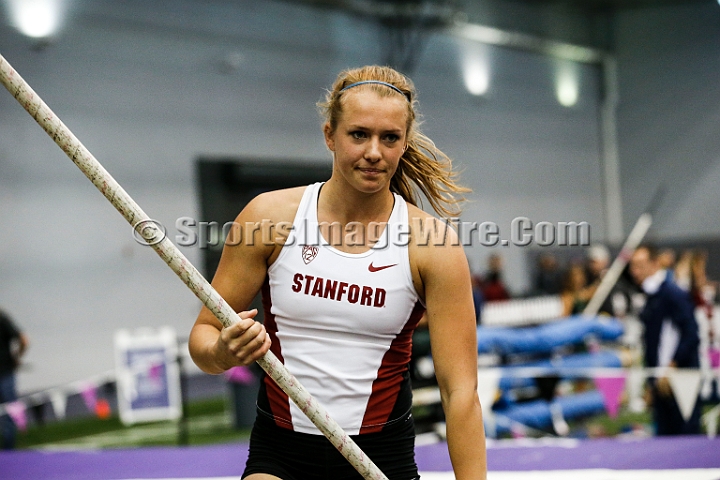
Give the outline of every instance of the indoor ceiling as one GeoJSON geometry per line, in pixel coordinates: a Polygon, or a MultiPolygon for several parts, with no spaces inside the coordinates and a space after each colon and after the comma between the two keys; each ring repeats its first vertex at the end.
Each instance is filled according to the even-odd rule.
{"type": "MultiPolygon", "coordinates": [[[[544,19],[556,13],[572,13],[576,19],[578,14],[594,21],[596,16],[601,22],[610,20],[614,14],[636,10],[673,7],[694,4],[717,4],[718,0],[282,0],[286,2],[343,11],[357,17],[375,19],[386,27],[386,41],[395,45],[388,55],[387,63],[405,71],[411,70],[425,32],[435,28],[478,22],[478,18],[485,19],[485,12],[493,14],[505,12],[510,20],[520,17],[520,23],[512,24],[511,30],[523,31],[517,26],[540,13],[545,14],[544,19]]],[[[593,45],[607,48],[608,40],[602,34],[597,38],[585,36],[580,39],[561,39],[583,45],[593,45]]],[[[520,48],[527,48],[527,38],[507,40],[517,46],[518,41],[524,45],[520,48]]],[[[538,48],[537,39],[533,38],[528,41],[533,44],[532,49],[538,48]]],[[[557,55],[556,47],[549,47],[552,55],[557,55]]],[[[528,34],[537,36],[538,31],[531,30],[528,34]]],[[[494,31],[488,34],[494,38],[499,32],[494,31]]],[[[578,56],[572,53],[571,58],[577,60],[578,56]]],[[[548,54],[546,45],[541,48],[548,54]]],[[[539,36],[548,36],[546,31],[539,36]]],[[[588,55],[582,52],[583,59],[588,55]]],[[[561,58],[569,58],[563,54],[561,58]]]]}
{"type": "Polygon", "coordinates": [[[672,5],[679,5],[695,3],[712,3],[712,0],[512,0],[519,3],[534,4],[544,4],[565,5],[574,7],[580,9],[612,9],[616,10],[665,6],[672,5]]]}
{"type": "Polygon", "coordinates": [[[564,9],[590,15],[599,13],[606,14],[637,9],[686,5],[691,4],[716,4],[719,0],[282,0],[291,3],[298,3],[323,8],[342,10],[358,16],[371,17],[396,24],[404,21],[427,27],[448,25],[463,17],[464,12],[478,6],[495,8],[499,9],[521,5],[564,9]]]}
{"type": "MultiPolygon", "coordinates": [[[[588,11],[597,10],[618,10],[698,3],[712,3],[716,0],[503,0],[503,2],[514,3],[521,3],[533,5],[554,5],[570,7],[575,9],[588,11]]],[[[299,3],[303,3],[326,7],[341,8],[357,10],[361,8],[386,8],[425,5],[433,4],[438,5],[450,5],[461,6],[465,4],[472,3],[477,0],[287,0],[299,3]]]]}

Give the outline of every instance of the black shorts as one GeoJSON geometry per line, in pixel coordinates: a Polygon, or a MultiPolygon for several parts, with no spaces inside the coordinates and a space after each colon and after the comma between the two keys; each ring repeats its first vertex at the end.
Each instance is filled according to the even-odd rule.
{"type": "MultiPolygon", "coordinates": [[[[249,454],[245,470],[242,477],[257,473],[274,475],[284,480],[359,480],[363,478],[329,441],[325,436],[295,432],[278,426],[267,414],[259,411],[251,433],[249,454]]],[[[409,412],[400,419],[385,426],[381,432],[350,436],[358,445],[390,480],[415,480],[419,478],[414,456],[415,433],[413,417],[409,412]]]]}

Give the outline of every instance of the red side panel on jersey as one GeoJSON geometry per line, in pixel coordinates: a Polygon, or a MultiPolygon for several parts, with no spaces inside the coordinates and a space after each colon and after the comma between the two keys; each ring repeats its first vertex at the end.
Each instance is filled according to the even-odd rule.
{"type": "MultiPolygon", "coordinates": [[[[264,384],[270,408],[277,425],[284,428],[292,429],[291,415],[290,410],[290,400],[287,394],[283,392],[273,379],[266,375],[264,377],[264,384]]],[[[275,321],[275,317],[271,312],[272,302],[269,283],[267,276],[262,288],[262,299],[264,314],[264,323],[266,330],[270,337],[272,344],[270,349],[281,362],[284,363],[279,340],[276,335],[277,331],[277,325],[275,321]]]]}
{"type": "Polygon", "coordinates": [[[412,335],[426,309],[417,301],[409,318],[402,330],[395,338],[383,358],[377,377],[373,383],[372,390],[359,434],[379,432],[388,421],[400,391],[403,378],[403,373],[406,369],[411,357],[412,349],[412,335]]]}

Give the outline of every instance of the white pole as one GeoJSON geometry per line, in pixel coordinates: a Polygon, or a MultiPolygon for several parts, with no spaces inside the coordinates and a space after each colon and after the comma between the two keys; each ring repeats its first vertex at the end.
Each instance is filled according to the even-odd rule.
{"type": "Polygon", "coordinates": [[[622,272],[652,224],[652,216],[648,213],[644,213],[638,219],[621,250],[604,276],[588,304],[581,314],[586,316],[595,316],[622,273],[622,272]]]}
{"type": "Polygon", "coordinates": [[[606,53],[600,65],[603,77],[603,91],[604,97],[600,109],[600,135],[603,170],[603,188],[606,237],[610,243],[617,244],[622,240],[623,236],[622,202],[620,176],[620,164],[618,148],[617,119],[617,107],[619,101],[617,63],[615,57],[606,53]]]}
{"type": "MultiPolygon", "coordinates": [[[[77,166],[82,171],[165,262],[216,317],[226,327],[239,320],[239,316],[165,235],[153,220],[149,218],[85,147],[10,65],[4,57],[0,54],[0,81],[15,98],[77,166]]],[[[365,479],[387,480],[385,476],[331,417],[326,411],[282,364],[271,351],[256,361],[365,479]]]]}

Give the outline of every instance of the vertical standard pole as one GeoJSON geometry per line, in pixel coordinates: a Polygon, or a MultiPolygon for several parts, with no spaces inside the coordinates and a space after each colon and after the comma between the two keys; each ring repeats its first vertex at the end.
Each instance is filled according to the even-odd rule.
{"type": "Polygon", "coordinates": [[[609,54],[605,54],[600,65],[602,77],[603,93],[602,103],[600,109],[600,133],[603,181],[604,210],[605,216],[606,236],[607,242],[618,245],[623,239],[623,218],[620,179],[620,168],[617,129],[617,107],[619,99],[616,58],[609,54]]]}

